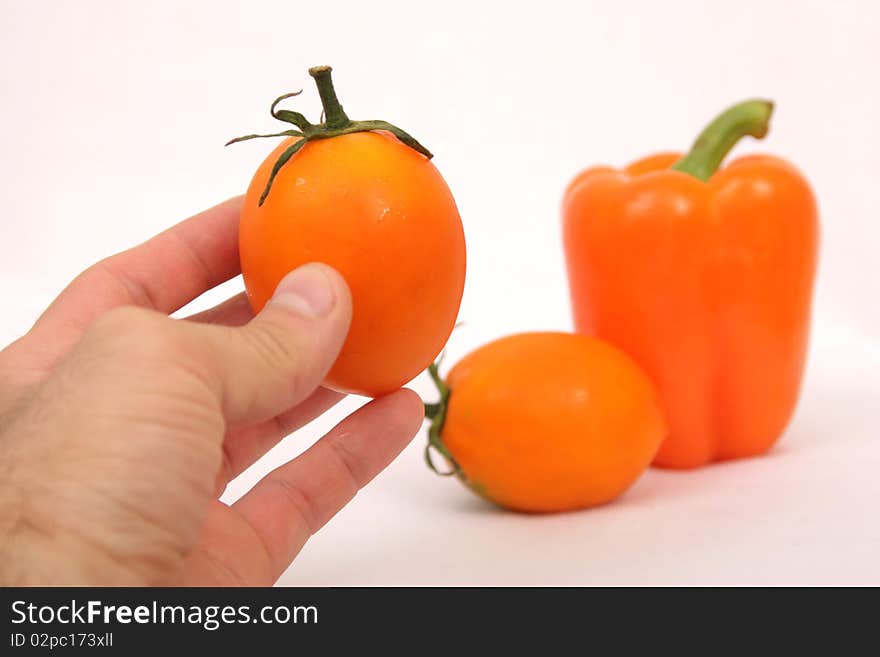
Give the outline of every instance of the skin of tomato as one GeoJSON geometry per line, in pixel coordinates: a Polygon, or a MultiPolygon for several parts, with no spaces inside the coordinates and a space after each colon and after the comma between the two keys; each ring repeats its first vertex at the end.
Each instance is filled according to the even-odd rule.
{"type": "Polygon", "coordinates": [[[343,392],[379,396],[399,388],[424,370],[443,348],[454,326],[463,291],[466,261],[464,233],[456,204],[441,174],[429,160],[385,133],[362,132],[309,142],[282,167],[262,208],[257,204],[276,159],[294,140],[286,140],[261,164],[247,192],[240,224],[240,255],[244,282],[253,310],[258,311],[271,296],[279,281],[290,271],[309,262],[324,262],[342,273],[352,293],[353,318],[346,342],[324,385],[343,392]]]}
{"type": "Polygon", "coordinates": [[[466,356],[450,372],[446,380],[451,392],[442,435],[444,444],[461,468],[465,478],[481,495],[504,507],[522,512],[553,512],[585,508],[609,502],[625,491],[649,465],[666,433],[665,420],[652,382],[628,356],[610,345],[591,337],[562,333],[528,333],[503,338],[486,345],[466,356]]]}
{"type": "Polygon", "coordinates": [[[818,237],[818,218],[814,199],[806,181],[790,164],[771,156],[752,156],[735,160],[705,183],[669,167],[680,155],[664,154],[643,159],[622,171],[598,169],[582,174],[566,195],[563,206],[564,236],[576,330],[609,341],[630,354],[651,376],[659,390],[671,429],[654,462],[660,467],[691,468],[715,461],[759,455],[771,447],[786,427],[797,401],[805,359],[818,237]]]}

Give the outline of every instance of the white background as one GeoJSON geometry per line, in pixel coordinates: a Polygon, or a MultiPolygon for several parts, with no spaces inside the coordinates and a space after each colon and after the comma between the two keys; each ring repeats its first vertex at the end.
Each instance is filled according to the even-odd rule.
{"type": "MultiPolygon", "coordinates": [[[[788,157],[810,177],[820,202],[823,236],[811,358],[800,408],[780,446],[766,457],[685,474],[651,471],[619,502],[598,510],[535,518],[496,511],[448,480],[432,477],[420,462],[423,436],[308,545],[282,584],[429,584],[880,583],[878,514],[880,453],[880,284],[876,254],[880,244],[880,85],[880,5],[874,2],[706,2],[431,2],[128,2],[0,0],[0,202],[2,221],[0,344],[14,340],[73,275],[97,259],[147,238],[192,213],[241,192],[271,144],[255,142],[222,149],[232,135],[275,129],[266,109],[275,95],[304,87],[296,106],[316,121],[319,105],[306,69],[315,64],[333,64],[339,95],[352,118],[385,118],[410,131],[431,149],[459,204],[469,244],[469,270],[461,317],[467,323],[449,342],[449,362],[494,337],[522,330],[571,328],[557,214],[561,191],[574,172],[594,162],[619,165],[656,150],[684,149],[707,120],[726,105],[746,97],[765,96],[778,102],[770,134],[763,144],[743,143],[736,152],[763,150],[788,157]]],[[[363,400],[352,398],[278,447],[230,488],[231,500],[268,469],[294,456],[363,400]]],[[[193,304],[203,308],[242,289],[236,279],[193,304]]],[[[430,400],[431,386],[420,378],[414,388],[430,400]]]]}

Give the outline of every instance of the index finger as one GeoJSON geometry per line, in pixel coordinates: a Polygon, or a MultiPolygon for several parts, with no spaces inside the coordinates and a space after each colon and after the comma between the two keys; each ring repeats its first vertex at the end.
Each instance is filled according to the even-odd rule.
{"type": "Polygon", "coordinates": [[[135,305],[169,314],[179,309],[206,291],[240,274],[238,247],[238,224],[243,197],[236,197],[190,218],[174,226],[137,246],[96,263],[72,281],[37,321],[36,326],[59,325],[81,331],[100,315],[116,306],[135,305]]]}
{"type": "Polygon", "coordinates": [[[424,408],[418,396],[410,390],[403,389],[370,402],[344,420],[299,457],[269,473],[232,506],[261,539],[273,578],[280,576],[311,535],[319,529],[395,458],[418,431],[424,416],[424,408]]]}

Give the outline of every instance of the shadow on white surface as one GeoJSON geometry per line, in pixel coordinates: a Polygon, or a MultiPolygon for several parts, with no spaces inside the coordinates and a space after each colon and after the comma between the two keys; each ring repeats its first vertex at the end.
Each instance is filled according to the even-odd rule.
{"type": "MultiPolygon", "coordinates": [[[[502,511],[473,495],[456,481],[431,475],[422,462],[423,432],[396,462],[311,540],[292,567],[281,577],[280,585],[535,585],[766,584],[880,584],[880,525],[876,508],[880,490],[880,346],[851,331],[818,327],[801,402],[789,430],[772,452],[760,458],[719,464],[687,473],[651,469],[620,500],[600,508],[558,515],[525,515],[502,511]]],[[[283,443],[232,484],[224,500],[233,501],[267,471],[296,456],[338,420],[364,402],[353,397],[283,443]]],[[[0,329],[9,341],[26,329],[44,303],[38,294],[14,286],[0,329]]],[[[422,380],[413,386],[429,400],[434,393],[422,380]]]]}
{"type": "Polygon", "coordinates": [[[764,457],[715,465],[686,473],[651,469],[630,491],[615,503],[591,510],[555,515],[524,515],[502,511],[472,495],[456,482],[431,476],[421,464],[421,436],[389,470],[314,538],[279,583],[283,585],[473,585],[856,584],[880,583],[880,534],[875,507],[880,493],[880,444],[876,429],[880,424],[876,408],[880,395],[873,345],[834,344],[814,351],[808,382],[796,418],[778,446],[764,457]]]}

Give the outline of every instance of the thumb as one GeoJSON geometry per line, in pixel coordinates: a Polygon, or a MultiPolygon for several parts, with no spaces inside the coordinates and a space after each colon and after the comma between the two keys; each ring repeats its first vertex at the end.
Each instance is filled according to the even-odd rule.
{"type": "Polygon", "coordinates": [[[352,309],[350,292],[342,276],[327,265],[312,263],[300,267],[287,275],[278,285],[273,296],[259,314],[245,326],[235,328],[213,325],[188,324],[189,329],[197,333],[194,337],[206,347],[218,393],[226,420],[232,424],[257,423],[275,416],[304,400],[319,386],[336,359],[348,333],[352,309]]]}

